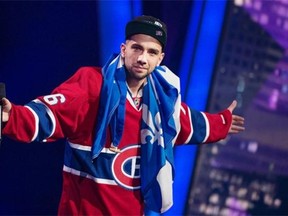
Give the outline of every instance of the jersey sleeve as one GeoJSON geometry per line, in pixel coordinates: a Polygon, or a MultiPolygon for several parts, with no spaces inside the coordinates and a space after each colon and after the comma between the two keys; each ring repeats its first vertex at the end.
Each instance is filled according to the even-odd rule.
{"type": "Polygon", "coordinates": [[[13,139],[24,142],[41,141],[52,141],[66,137],[70,138],[79,134],[79,128],[81,128],[85,125],[93,124],[95,119],[93,118],[83,118],[87,115],[92,115],[98,107],[99,97],[102,81],[101,69],[92,67],[82,67],[69,79],[54,89],[50,95],[41,96],[25,105],[26,106],[21,106],[13,105],[12,108],[9,119],[3,130],[3,134],[13,139]]]}
{"type": "Polygon", "coordinates": [[[232,120],[232,115],[229,110],[225,110],[221,112],[214,114],[194,110],[188,107],[186,104],[182,103],[181,106],[180,118],[180,122],[181,128],[176,141],[176,145],[183,144],[192,144],[209,143],[218,141],[225,138],[227,136],[232,120]]]}

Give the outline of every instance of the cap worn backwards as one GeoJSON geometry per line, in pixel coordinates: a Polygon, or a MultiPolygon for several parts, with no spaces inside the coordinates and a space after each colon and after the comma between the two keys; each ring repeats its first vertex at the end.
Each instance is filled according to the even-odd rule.
{"type": "Polygon", "coordinates": [[[164,23],[160,20],[154,17],[150,16],[143,15],[137,17],[131,21],[127,23],[125,33],[126,39],[129,39],[132,35],[139,34],[145,34],[150,36],[156,39],[161,43],[163,49],[165,47],[167,39],[167,29],[165,23],[164,23]]]}

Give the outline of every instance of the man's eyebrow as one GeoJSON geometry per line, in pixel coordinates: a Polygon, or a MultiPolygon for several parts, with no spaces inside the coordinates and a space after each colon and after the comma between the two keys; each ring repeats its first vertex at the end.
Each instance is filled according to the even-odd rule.
{"type": "MultiPolygon", "coordinates": [[[[159,54],[160,52],[161,51],[155,48],[148,48],[148,51],[151,52],[156,53],[154,54],[159,54]]],[[[131,45],[131,47],[135,47],[143,49],[145,48],[141,45],[137,43],[135,43],[131,45]]]]}
{"type": "Polygon", "coordinates": [[[148,49],[149,51],[150,52],[154,52],[152,53],[159,54],[160,52],[160,50],[152,48],[148,49]]]}
{"type": "Polygon", "coordinates": [[[143,47],[141,45],[137,43],[134,43],[130,46],[134,46],[143,47]]]}

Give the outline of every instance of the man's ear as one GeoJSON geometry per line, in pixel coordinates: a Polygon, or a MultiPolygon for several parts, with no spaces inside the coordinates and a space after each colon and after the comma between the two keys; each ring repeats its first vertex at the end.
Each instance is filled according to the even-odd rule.
{"type": "Polygon", "coordinates": [[[163,60],[165,55],[164,51],[162,54],[161,52],[161,56],[159,58],[157,66],[159,66],[163,60]]]}
{"type": "Polygon", "coordinates": [[[126,57],[125,56],[126,44],[122,43],[120,47],[121,55],[122,58],[126,57]]]}

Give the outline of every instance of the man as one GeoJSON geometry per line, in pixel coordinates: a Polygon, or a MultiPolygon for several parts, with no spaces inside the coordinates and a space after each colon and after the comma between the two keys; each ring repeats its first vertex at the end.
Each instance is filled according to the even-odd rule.
{"type": "Polygon", "coordinates": [[[173,204],[172,185],[174,173],[173,158],[173,146],[182,144],[215,142],[226,137],[228,133],[237,133],[243,130],[244,118],[231,114],[236,106],[236,100],[223,112],[216,114],[198,112],[191,109],[181,101],[178,77],[171,72],[168,68],[160,65],[164,57],[163,50],[166,44],[167,32],[165,24],[156,18],[148,16],[140,16],[126,24],[126,41],[121,46],[121,54],[113,56],[103,68],[93,67],[82,67],[69,79],[54,89],[51,95],[42,96],[23,106],[13,105],[5,97],[2,101],[4,105],[3,121],[5,125],[3,134],[18,141],[29,142],[36,141],[49,142],[63,137],[67,138],[67,144],[65,150],[63,173],[63,188],[58,215],[143,215],[145,208],[160,212],[166,212],[173,204]]]}

